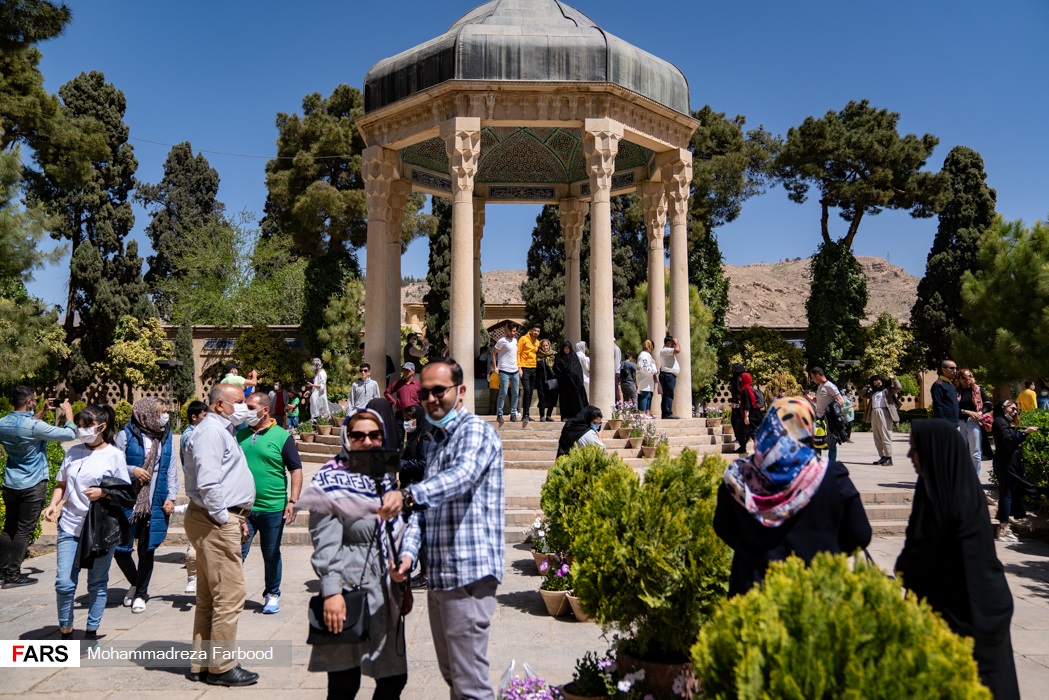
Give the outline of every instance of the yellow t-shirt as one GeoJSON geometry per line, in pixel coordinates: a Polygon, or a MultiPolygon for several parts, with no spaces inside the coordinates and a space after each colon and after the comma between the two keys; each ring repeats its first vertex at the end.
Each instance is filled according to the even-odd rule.
{"type": "Polygon", "coordinates": [[[518,344],[517,363],[519,368],[535,368],[537,363],[537,353],[539,345],[539,339],[533,340],[530,334],[526,334],[518,340],[518,344]]]}
{"type": "Polygon", "coordinates": [[[1035,392],[1028,388],[1021,391],[1017,399],[1018,408],[1020,412],[1025,412],[1033,410],[1037,407],[1037,396],[1035,392]]]}

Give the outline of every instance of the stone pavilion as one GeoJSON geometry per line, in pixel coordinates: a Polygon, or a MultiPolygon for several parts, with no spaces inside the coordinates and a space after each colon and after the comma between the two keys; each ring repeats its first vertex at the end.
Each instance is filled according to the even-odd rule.
{"type": "MultiPolygon", "coordinates": [[[[649,289],[664,289],[664,230],[670,217],[670,333],[680,341],[681,388],[675,393],[674,414],[690,417],[690,361],[686,219],[693,161],[687,146],[698,123],[690,117],[688,83],[678,68],[602,30],[593,20],[559,0],[492,0],[468,12],[439,37],[375,64],[366,75],[364,90],[365,114],[356,121],[365,142],[364,173],[368,215],[365,324],[367,362],[385,367],[384,354],[400,358],[401,229],[406,198],[411,190],[452,199],[450,350],[467,372],[478,352],[480,317],[480,247],[487,204],[558,204],[566,254],[565,337],[574,342],[582,339],[579,252],[585,217],[590,216],[590,402],[609,414],[614,402],[612,263],[610,196],[636,192],[642,197],[647,225],[649,289]]],[[[649,294],[649,334],[658,349],[666,332],[663,294],[649,294]]],[[[466,392],[466,406],[473,410],[473,392],[466,392]]],[[[560,329],[544,329],[553,338],[560,329]]]]}

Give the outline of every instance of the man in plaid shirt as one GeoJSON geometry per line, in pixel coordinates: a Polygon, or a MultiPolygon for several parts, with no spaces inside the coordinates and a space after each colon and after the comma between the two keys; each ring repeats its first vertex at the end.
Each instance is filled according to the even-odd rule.
{"type": "Polygon", "coordinates": [[[455,698],[495,698],[490,682],[487,651],[490,622],[496,606],[495,594],[502,577],[504,562],[504,492],[502,448],[498,434],[486,421],[464,409],[461,403],[467,390],[461,366],[452,359],[436,359],[423,367],[418,395],[430,422],[437,427],[434,445],[428,456],[425,480],[386,494],[380,516],[391,519],[403,510],[411,513],[401,552],[400,573],[407,575],[415,561],[425,534],[428,564],[428,611],[439,667],[455,698]]]}

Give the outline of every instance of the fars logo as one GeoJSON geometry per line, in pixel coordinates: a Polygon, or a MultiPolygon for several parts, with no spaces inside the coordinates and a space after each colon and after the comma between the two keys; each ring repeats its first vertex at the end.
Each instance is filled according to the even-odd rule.
{"type": "Polygon", "coordinates": [[[0,645],[0,668],[43,668],[80,667],[80,640],[48,641],[24,640],[1,640],[0,645]]]}

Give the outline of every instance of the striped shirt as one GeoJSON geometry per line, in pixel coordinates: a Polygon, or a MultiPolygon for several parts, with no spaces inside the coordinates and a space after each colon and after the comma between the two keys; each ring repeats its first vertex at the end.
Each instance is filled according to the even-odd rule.
{"type": "Polygon", "coordinates": [[[491,576],[501,583],[504,563],[504,503],[505,499],[501,440],[495,430],[481,418],[461,408],[457,417],[443,430],[436,431],[434,444],[429,454],[424,480],[411,486],[412,495],[418,504],[428,506],[428,510],[412,512],[401,552],[416,562],[423,535],[427,538],[428,586],[431,590],[452,590],[491,576]]]}

